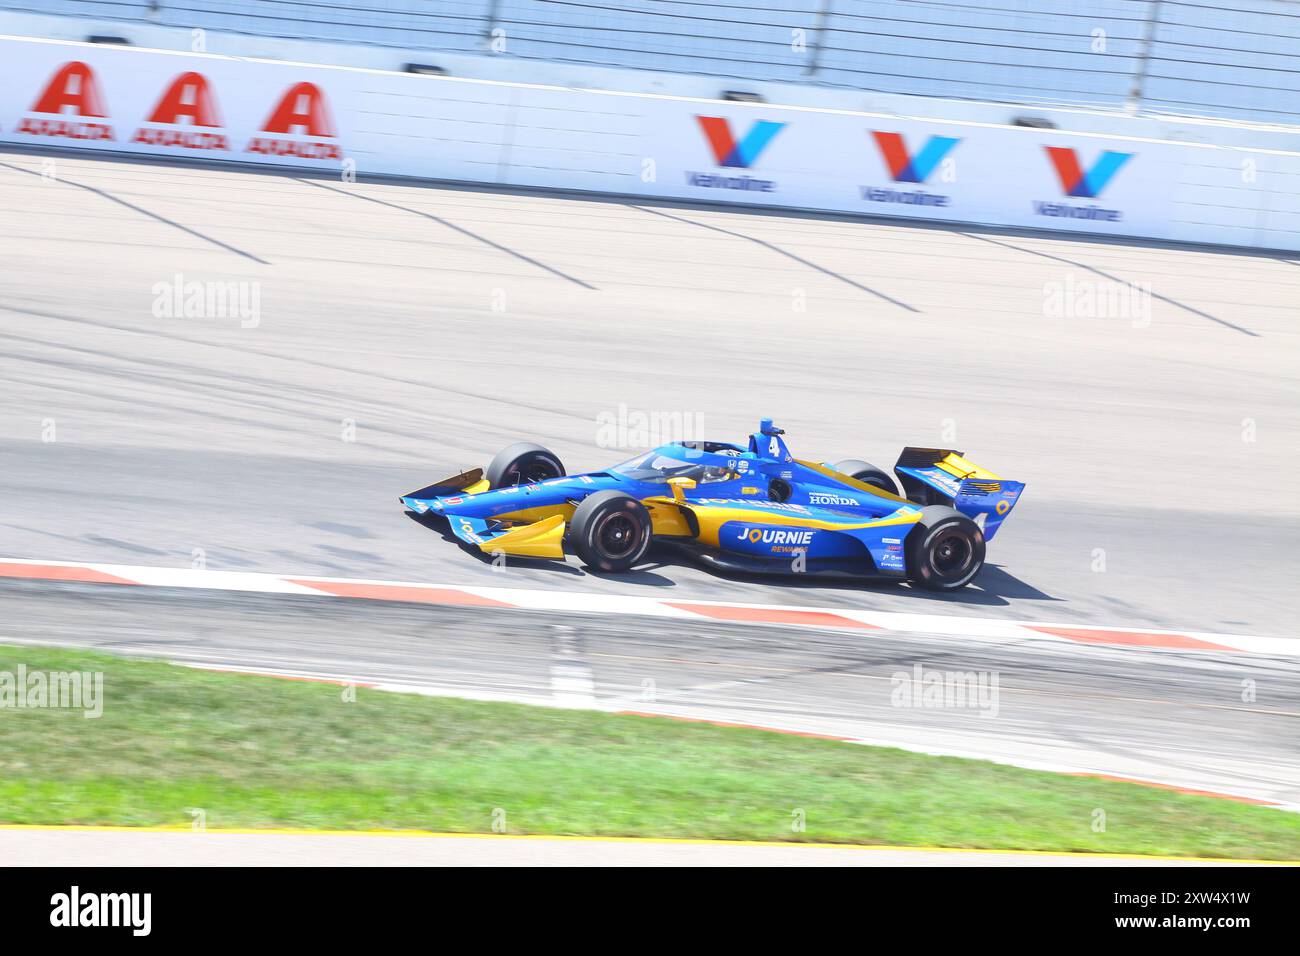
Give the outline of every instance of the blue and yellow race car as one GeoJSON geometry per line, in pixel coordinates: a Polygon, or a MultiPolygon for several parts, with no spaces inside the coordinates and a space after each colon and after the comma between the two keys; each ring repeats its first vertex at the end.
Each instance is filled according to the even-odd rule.
{"type": "Polygon", "coordinates": [[[832,465],[793,458],[778,428],[765,418],[745,446],[713,441],[683,441],[664,445],[606,470],[570,476],[556,455],[537,444],[519,443],[502,450],[485,469],[472,469],[399,498],[416,515],[445,520],[451,533],[467,546],[488,554],[559,560],[574,551],[591,570],[624,572],[642,560],[653,542],[680,547],[708,565],[735,572],[902,578],[929,590],[951,591],[972,582],[984,563],[985,548],[1020,497],[1025,484],[1001,478],[948,449],[906,447],[894,469],[902,489],[886,471],[853,459],[832,465]]]}

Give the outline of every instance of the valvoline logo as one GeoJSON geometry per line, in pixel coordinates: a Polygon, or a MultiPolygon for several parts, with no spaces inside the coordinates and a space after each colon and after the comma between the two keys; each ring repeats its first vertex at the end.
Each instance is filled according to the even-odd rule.
{"type": "MultiPolygon", "coordinates": [[[[1082,199],[1096,199],[1135,154],[1104,150],[1087,170],[1082,167],[1077,152],[1072,148],[1045,146],[1045,150],[1054,168],[1062,190],[1068,197],[1082,199]]],[[[1032,203],[1035,214],[1050,217],[1112,222],[1120,222],[1124,216],[1122,210],[1093,204],[1082,206],[1067,203],[1036,201],[1032,203]]]]}
{"type": "Polygon", "coordinates": [[[697,116],[698,121],[707,139],[719,166],[727,167],[750,168],[786,123],[761,120],[754,122],[740,141],[734,137],[729,123],[725,118],[697,116]]]}
{"type": "Polygon", "coordinates": [[[108,110],[94,70],[84,62],[70,61],[57,69],[23,120],[15,127],[15,132],[36,136],[61,137],[72,139],[114,141],[113,127],[108,122],[95,122],[108,119],[108,110]]]}
{"type": "MultiPolygon", "coordinates": [[[[737,139],[728,120],[721,117],[696,116],[718,167],[741,169],[750,169],[787,123],[759,120],[752,123],[742,136],[737,139]]],[[[776,182],[747,175],[726,175],[687,171],[686,176],[688,184],[699,187],[736,189],[750,191],[773,192],[776,188],[776,182]]]]}
{"type": "MultiPolygon", "coordinates": [[[[897,183],[922,184],[928,179],[939,165],[960,142],[959,138],[935,135],[930,136],[922,147],[914,153],[908,151],[902,133],[872,130],[872,135],[891,178],[897,183]]],[[[922,189],[906,190],[868,186],[860,186],[861,199],[873,202],[902,204],[912,206],[947,207],[951,201],[950,196],[928,192],[922,189]]]]}
{"type": "Polygon", "coordinates": [[[925,182],[944,157],[961,141],[957,138],[935,135],[930,137],[922,148],[914,155],[909,153],[901,134],[893,132],[872,131],[872,135],[886,163],[892,177],[896,182],[919,183],[925,182]]]}
{"type": "Polygon", "coordinates": [[[1076,152],[1073,148],[1045,146],[1066,195],[1073,197],[1092,199],[1097,198],[1119,170],[1134,154],[1104,150],[1089,170],[1083,171],[1076,152]]]}

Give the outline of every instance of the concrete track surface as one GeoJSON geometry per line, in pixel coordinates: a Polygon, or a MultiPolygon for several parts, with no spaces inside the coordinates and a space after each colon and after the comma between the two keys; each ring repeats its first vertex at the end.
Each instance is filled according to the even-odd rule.
{"type": "MultiPolygon", "coordinates": [[[[361,181],[8,150],[0,154],[0,550],[6,557],[120,563],[627,593],[1283,636],[1293,635],[1300,507],[1289,490],[1300,433],[1300,262],[1270,255],[559,195],[361,181]],[[488,459],[520,438],[551,446],[574,472],[634,455],[618,445],[637,414],[666,415],[702,436],[741,439],[763,414],[777,418],[796,453],[818,459],[862,458],[889,467],[904,443],[951,447],[1028,487],[974,588],[941,598],[900,586],[725,578],[665,559],[614,578],[586,574],[575,562],[490,564],[404,517],[395,496],[488,459]],[[258,295],[256,316],[166,317],[156,302],[187,282],[240,283],[258,295]],[[1137,315],[1092,316],[1087,303],[1138,283],[1137,315]]],[[[688,627],[575,620],[592,654],[597,694],[625,695],[649,677],[706,716],[780,717],[782,726],[853,727],[854,735],[924,746],[953,738],[1030,762],[1105,757],[1105,769],[1300,803],[1296,668],[1280,658],[1079,647],[988,648],[945,637],[880,638],[725,625],[688,627]],[[998,670],[1006,687],[1002,718],[887,708],[887,674],[914,664],[998,670]],[[1247,678],[1260,696],[1242,701],[1247,678]]],[[[103,593],[91,587],[11,584],[3,587],[6,639],[69,643],[223,663],[547,697],[553,619],[234,594],[103,593]]]]}
{"type": "Polygon", "coordinates": [[[1299,264],[1277,258],[950,229],[474,190],[321,180],[229,170],[0,152],[0,370],[0,527],[7,556],[188,566],[200,548],[209,566],[389,579],[503,582],[491,569],[404,518],[395,497],[529,438],[554,448],[573,471],[604,467],[634,450],[599,447],[602,414],[681,412],[694,432],[742,439],[766,413],[785,426],[795,453],[828,461],[852,456],[890,466],[904,443],[957,447],[988,468],[1030,484],[975,589],[942,599],[896,587],[803,587],[725,580],[693,567],[657,568],[614,581],[582,574],[575,564],[509,568],[518,586],[623,590],[655,586],[698,597],[850,602],[893,608],[1270,634],[1291,628],[1300,508],[1286,489],[1300,439],[1299,264]],[[157,318],[157,285],[189,281],[258,283],[260,323],[244,329],[239,318],[157,318]],[[1151,320],[1045,317],[1045,298],[1107,277],[1152,285],[1151,320]]]}
{"type": "Polygon", "coordinates": [[[765,867],[976,866],[1242,866],[1250,863],[1078,854],[1050,854],[846,846],[493,836],[308,833],[189,832],[0,828],[0,851],[8,867],[51,866],[82,867],[121,866],[126,859],[143,866],[494,866],[761,866],[765,867]]]}

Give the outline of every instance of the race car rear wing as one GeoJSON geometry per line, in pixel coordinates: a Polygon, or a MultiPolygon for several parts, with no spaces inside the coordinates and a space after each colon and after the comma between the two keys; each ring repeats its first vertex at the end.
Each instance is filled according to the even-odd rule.
{"type": "Polygon", "coordinates": [[[982,525],[986,540],[992,539],[1003,521],[1018,501],[1026,484],[1005,479],[965,459],[959,450],[909,447],[904,449],[894,469],[908,499],[919,502],[948,504],[982,525]]]}

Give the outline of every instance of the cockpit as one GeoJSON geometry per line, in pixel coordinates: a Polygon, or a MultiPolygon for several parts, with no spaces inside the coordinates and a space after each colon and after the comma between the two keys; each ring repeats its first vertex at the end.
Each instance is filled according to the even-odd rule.
{"type": "Polygon", "coordinates": [[[613,467],[610,471],[634,480],[649,483],[666,483],[670,478],[685,477],[700,483],[726,481],[739,477],[733,461],[714,454],[707,455],[708,461],[692,461],[663,454],[658,451],[652,451],[613,467]]]}

